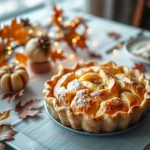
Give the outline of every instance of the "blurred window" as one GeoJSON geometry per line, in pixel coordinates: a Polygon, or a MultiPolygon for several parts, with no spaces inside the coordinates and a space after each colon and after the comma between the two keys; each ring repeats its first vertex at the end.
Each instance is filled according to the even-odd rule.
{"type": "Polygon", "coordinates": [[[36,9],[41,8],[44,6],[44,1],[42,0],[0,0],[0,20],[7,19],[11,17],[17,16],[19,14],[25,13],[36,9]]]}
{"type": "Polygon", "coordinates": [[[0,0],[0,21],[6,19],[13,18],[11,17],[17,16],[24,13],[38,9],[45,7],[43,6],[47,7],[52,8],[53,4],[55,3],[63,9],[66,10],[71,10],[77,12],[82,12],[85,6],[85,1],[87,0],[0,0]]]}

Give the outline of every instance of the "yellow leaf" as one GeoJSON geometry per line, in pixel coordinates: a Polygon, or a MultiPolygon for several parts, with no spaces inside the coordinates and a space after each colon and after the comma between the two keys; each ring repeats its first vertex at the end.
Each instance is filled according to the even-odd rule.
{"type": "Polygon", "coordinates": [[[4,113],[0,113],[0,122],[2,122],[7,119],[10,115],[10,110],[6,111],[2,112],[4,113]]]}

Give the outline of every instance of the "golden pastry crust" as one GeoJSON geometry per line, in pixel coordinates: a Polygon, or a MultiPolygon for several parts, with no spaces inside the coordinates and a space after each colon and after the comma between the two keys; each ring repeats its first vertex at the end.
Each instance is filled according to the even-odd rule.
{"type": "Polygon", "coordinates": [[[54,117],[59,119],[63,125],[70,126],[75,129],[82,129],[88,132],[93,132],[97,133],[102,132],[112,132],[116,130],[122,130],[128,128],[129,125],[137,123],[143,113],[147,108],[150,104],[150,81],[145,79],[144,74],[136,70],[131,70],[124,66],[117,66],[114,62],[100,63],[92,61],[82,64],[78,64],[71,69],[67,68],[62,69],[59,74],[55,76],[50,80],[45,83],[45,88],[43,92],[45,96],[45,100],[54,117]]]}

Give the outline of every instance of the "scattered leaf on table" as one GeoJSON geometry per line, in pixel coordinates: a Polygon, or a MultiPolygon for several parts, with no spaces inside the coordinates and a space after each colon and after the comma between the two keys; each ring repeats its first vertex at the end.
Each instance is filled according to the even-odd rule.
{"type": "Polygon", "coordinates": [[[118,40],[121,36],[119,33],[115,32],[108,32],[107,35],[111,38],[116,39],[114,40],[118,40]]]}
{"type": "Polygon", "coordinates": [[[50,57],[54,63],[55,62],[58,60],[64,60],[66,58],[63,54],[63,51],[54,50],[50,52],[50,57]]]}
{"type": "Polygon", "coordinates": [[[13,129],[11,125],[7,124],[3,124],[1,125],[0,126],[0,141],[4,141],[13,140],[14,138],[14,134],[15,136],[18,132],[14,130],[13,129]]]}
{"type": "Polygon", "coordinates": [[[31,27],[32,26],[29,19],[27,18],[21,18],[20,20],[22,24],[23,22],[23,26],[26,27],[31,27]]]}
{"type": "Polygon", "coordinates": [[[28,58],[26,54],[22,53],[17,53],[15,54],[16,60],[18,60],[19,63],[25,65],[26,67],[28,58]]]}
{"type": "Polygon", "coordinates": [[[20,90],[19,92],[13,93],[9,93],[3,94],[5,95],[1,98],[4,99],[9,98],[8,102],[10,103],[15,100],[16,97],[21,96],[23,95],[24,91],[25,90],[20,90]]]}
{"type": "Polygon", "coordinates": [[[145,72],[146,70],[144,65],[140,63],[135,63],[133,67],[132,68],[132,69],[136,69],[142,72],[145,72]]]}
{"type": "Polygon", "coordinates": [[[42,110],[33,108],[35,107],[39,104],[40,100],[36,99],[37,100],[31,100],[26,103],[22,106],[21,105],[21,101],[17,103],[19,104],[16,105],[15,111],[18,112],[18,116],[23,119],[25,119],[30,116],[31,117],[33,117],[39,113],[41,113],[41,111],[42,110]]]}
{"type": "Polygon", "coordinates": [[[10,110],[6,111],[2,112],[4,113],[0,113],[0,122],[2,122],[7,119],[10,115],[10,110]]]}
{"type": "Polygon", "coordinates": [[[89,52],[88,55],[93,58],[101,58],[103,57],[99,54],[94,52],[89,52]]]}
{"type": "Polygon", "coordinates": [[[7,46],[9,46],[11,42],[11,41],[15,41],[20,44],[25,44],[27,41],[27,34],[24,30],[23,32],[23,23],[17,23],[16,19],[13,19],[11,25],[4,26],[3,29],[0,30],[0,37],[6,40],[7,40],[6,43],[7,46]]]}

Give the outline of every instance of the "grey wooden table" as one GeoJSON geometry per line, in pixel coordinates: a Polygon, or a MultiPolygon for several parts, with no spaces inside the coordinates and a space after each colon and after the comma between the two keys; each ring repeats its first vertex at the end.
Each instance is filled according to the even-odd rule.
{"type": "MultiPolygon", "coordinates": [[[[150,141],[150,127],[149,129],[150,121],[150,117],[142,124],[136,128],[130,131],[123,134],[113,136],[103,137],[87,136],[75,133],[67,130],[59,126],[50,119],[45,110],[43,103],[44,102],[42,92],[44,86],[44,82],[49,79],[53,75],[57,73],[59,69],[58,65],[53,66],[51,73],[36,76],[38,75],[33,74],[29,83],[25,90],[25,95],[21,98],[24,102],[32,98],[38,98],[42,99],[40,106],[42,109],[42,113],[36,118],[26,120],[22,121],[12,112],[11,118],[7,121],[12,123],[15,129],[19,131],[19,135],[16,135],[15,140],[8,143],[16,149],[27,150],[47,150],[45,149],[54,150],[96,150],[100,149],[107,150],[142,150],[150,141]]],[[[84,17],[89,19],[88,24],[92,32],[90,35],[89,45],[96,51],[102,54],[103,58],[101,59],[95,59],[98,61],[108,61],[112,60],[117,62],[120,65],[133,66],[133,61],[126,57],[126,56],[122,50],[109,54],[106,54],[106,51],[116,45],[119,41],[127,39],[132,36],[136,36],[140,31],[140,29],[136,28],[99,18],[90,15],[84,14],[79,14],[84,17]],[[116,31],[121,34],[121,38],[117,41],[113,40],[108,37],[106,33],[110,31],[116,31]],[[97,45],[92,46],[92,41],[96,42],[97,45]]],[[[61,64],[65,67],[71,66],[77,62],[82,60],[86,61],[92,58],[87,57],[84,51],[79,54],[75,59],[68,59],[61,64]]],[[[23,15],[35,20],[40,20],[42,23],[47,21],[47,13],[42,10],[31,14],[23,15]]],[[[0,106],[1,111],[14,107],[14,104],[8,106],[7,102],[1,100],[0,106]]],[[[68,50],[68,47],[64,44],[61,46],[68,50]]],[[[71,13],[66,13],[73,16],[77,14],[71,13]]],[[[148,31],[146,34],[150,34],[148,31]]]]}

